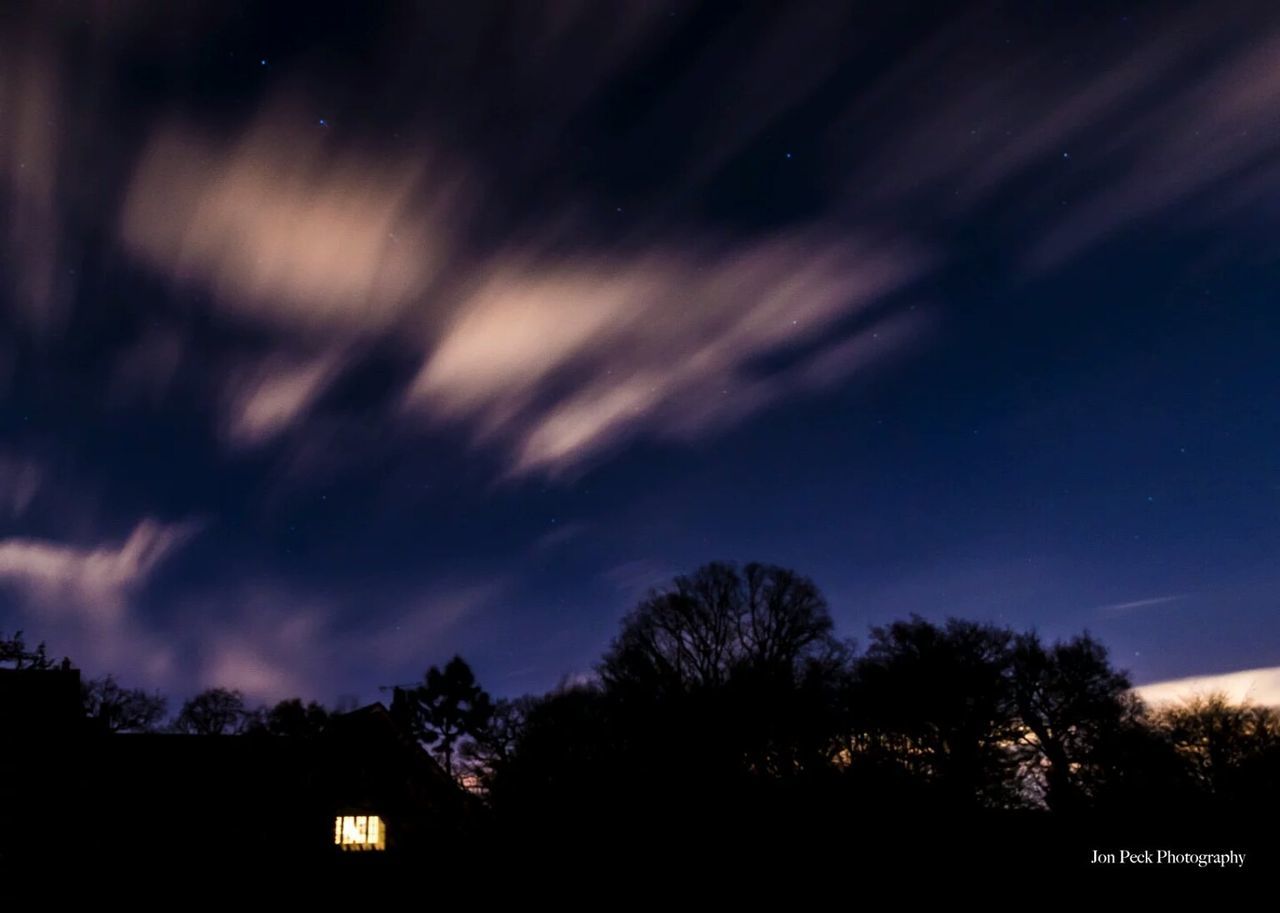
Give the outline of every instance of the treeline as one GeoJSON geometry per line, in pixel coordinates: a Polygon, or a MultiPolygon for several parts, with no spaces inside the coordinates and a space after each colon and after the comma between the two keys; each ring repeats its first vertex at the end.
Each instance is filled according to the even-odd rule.
{"type": "MultiPolygon", "coordinates": [[[[1098,641],[1086,634],[1050,644],[1034,633],[957,619],[938,624],[916,617],[872,629],[864,649],[837,636],[826,600],[812,581],[790,570],[770,565],[712,563],[651,593],[627,615],[589,682],[565,684],[546,695],[493,700],[460,657],[427,672],[420,685],[394,688],[389,710],[452,774],[483,797],[493,817],[512,829],[579,831],[620,821],[718,821],[721,826],[856,810],[859,820],[900,821],[913,815],[1035,816],[1052,820],[1193,819],[1280,810],[1280,719],[1272,708],[1233,704],[1216,695],[1156,708],[1144,705],[1098,641]]],[[[237,693],[216,688],[189,699],[167,723],[162,696],[120,687],[109,677],[85,683],[85,712],[104,732],[141,731],[165,727],[189,733],[317,735],[328,717],[324,707],[296,700],[250,710],[237,693]]]]}
{"type": "Polygon", "coordinates": [[[1087,633],[1050,644],[1036,633],[956,619],[938,624],[916,617],[872,629],[864,649],[837,636],[826,600],[811,580],[779,566],[713,563],[654,591],[627,615],[589,683],[569,683],[544,696],[489,701],[461,659],[429,672],[421,687],[396,693],[395,711],[448,766],[484,794],[495,816],[515,830],[608,834],[619,821],[656,823],[670,836],[682,833],[755,834],[768,822],[770,834],[814,835],[813,821],[917,831],[917,820],[986,822],[1005,831],[1011,821],[1068,822],[1082,834],[1093,824],[1135,822],[1124,833],[1166,835],[1175,820],[1189,840],[1209,840],[1223,831],[1200,827],[1211,820],[1242,820],[1280,809],[1280,719],[1273,708],[1232,704],[1220,696],[1202,696],[1177,705],[1148,707],[1135,695],[1127,675],[1112,664],[1104,646],[1087,633]]]}
{"type": "MultiPolygon", "coordinates": [[[[195,735],[264,735],[313,736],[322,732],[331,712],[315,701],[305,702],[298,698],[283,700],[272,706],[250,706],[239,691],[220,687],[207,689],[184,702],[173,717],[169,717],[169,701],[161,692],[122,686],[111,673],[95,679],[84,680],[81,685],[81,708],[88,729],[104,734],[168,732],[195,735]]],[[[20,629],[7,638],[0,631],[0,666],[17,669],[48,670],[59,666],[50,658],[45,642],[29,648],[20,629]]],[[[69,667],[71,662],[65,658],[61,664],[69,667]]]]}

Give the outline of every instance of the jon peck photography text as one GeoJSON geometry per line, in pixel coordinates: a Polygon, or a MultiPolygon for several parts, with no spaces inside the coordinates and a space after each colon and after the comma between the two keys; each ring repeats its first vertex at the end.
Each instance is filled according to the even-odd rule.
{"type": "Polygon", "coordinates": [[[1091,863],[1099,865],[1169,865],[1192,866],[1203,868],[1214,866],[1223,868],[1230,867],[1244,868],[1247,854],[1235,851],[1215,852],[1184,852],[1166,849],[1122,850],[1111,852],[1106,852],[1094,849],[1092,853],[1091,863]]]}

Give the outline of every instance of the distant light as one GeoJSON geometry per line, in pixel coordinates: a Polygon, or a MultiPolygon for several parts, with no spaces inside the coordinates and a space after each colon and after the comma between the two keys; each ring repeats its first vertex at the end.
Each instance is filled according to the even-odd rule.
{"type": "Polygon", "coordinates": [[[784,154],[787,160],[788,158],[788,160],[792,158],[792,152],[788,152],[784,154]]]}
{"type": "Polygon", "coordinates": [[[353,816],[336,816],[334,828],[334,844],[344,851],[380,851],[385,850],[386,827],[378,815],[355,815],[353,816]]]}

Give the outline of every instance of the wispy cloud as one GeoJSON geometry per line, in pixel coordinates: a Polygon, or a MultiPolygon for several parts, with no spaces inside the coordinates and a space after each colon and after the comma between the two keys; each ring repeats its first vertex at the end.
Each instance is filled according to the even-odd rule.
{"type": "Polygon", "coordinates": [[[166,637],[184,654],[190,656],[190,674],[186,681],[167,681],[165,685],[189,688],[228,687],[256,699],[271,700],[294,696],[320,697],[319,685],[324,676],[336,674],[342,655],[329,633],[337,612],[328,600],[300,597],[284,588],[257,583],[229,588],[227,592],[184,605],[166,637]]]}
{"type": "Polygon", "coordinates": [[[173,552],[194,535],[198,528],[194,523],[165,524],[149,519],[139,523],[125,541],[116,544],[85,547],[43,540],[15,538],[0,540],[0,580],[16,587],[41,614],[55,616],[70,614],[101,622],[116,622],[122,617],[129,597],[145,584],[154,572],[173,552]]]}
{"type": "Polygon", "coordinates": [[[604,571],[602,577],[629,600],[639,599],[650,590],[670,580],[675,576],[675,572],[668,566],[649,559],[639,558],[616,565],[604,571]]]}
{"type": "Polygon", "coordinates": [[[4,193],[8,210],[6,221],[7,235],[0,239],[14,295],[27,324],[42,331],[62,321],[68,304],[70,279],[64,261],[63,211],[59,197],[62,138],[66,128],[60,75],[46,42],[38,35],[10,36],[0,43],[0,109],[8,125],[0,135],[0,190],[4,193]]]}
{"type": "Polygon", "coordinates": [[[230,398],[227,432],[233,444],[240,446],[258,445],[278,435],[303,418],[307,410],[323,392],[340,368],[341,358],[337,353],[330,352],[305,360],[274,356],[233,376],[230,382],[230,398]]]}
{"type": "Polygon", "coordinates": [[[1145,221],[1194,196],[1233,186],[1261,166],[1271,165],[1280,149],[1280,128],[1273,113],[1280,104],[1280,69],[1274,64],[1280,52],[1280,29],[1245,32],[1208,28],[1198,21],[1167,42],[1158,66],[1129,69],[1110,76],[1111,83],[1097,87],[1110,97],[1110,105],[1101,114],[1117,123],[1127,121],[1104,154],[1112,165],[1126,165],[1122,177],[1089,193],[1032,251],[1031,263],[1044,267],[1054,266],[1124,227],[1145,221]],[[1184,72],[1194,59],[1207,53],[1216,57],[1197,80],[1156,102],[1151,97],[1168,74],[1184,72]]]}
{"type": "Polygon", "coordinates": [[[33,629],[57,651],[73,657],[82,667],[100,672],[126,670],[139,681],[158,686],[172,680],[177,671],[177,654],[172,640],[148,625],[133,611],[133,604],[161,565],[200,531],[197,522],[168,523],[146,518],[122,542],[85,546],[45,540],[14,538],[0,540],[0,583],[15,590],[33,629]]]}
{"type": "Polygon", "coordinates": [[[1181,601],[1189,598],[1190,594],[1175,594],[1163,596],[1152,597],[1129,601],[1106,604],[1096,607],[1095,611],[1102,612],[1118,613],[1181,601]]]}
{"type": "Polygon", "coordinates": [[[11,518],[18,518],[26,512],[45,481],[45,471],[39,463],[23,457],[0,454],[0,514],[6,514],[11,518]]]}
{"type": "Polygon", "coordinates": [[[180,610],[167,637],[181,651],[193,655],[193,677],[186,681],[169,680],[163,684],[182,687],[231,686],[260,701],[294,696],[333,697],[327,692],[345,682],[366,684],[372,669],[389,681],[422,674],[428,663],[441,661],[460,625],[493,603],[506,586],[501,580],[486,583],[425,588],[398,611],[382,605],[379,612],[368,612],[366,621],[350,627],[351,609],[341,597],[304,595],[282,585],[259,582],[241,586],[192,602],[180,610]],[[348,627],[340,629],[342,619],[348,619],[348,627]]]}
{"type": "Polygon", "coordinates": [[[531,546],[531,551],[536,554],[549,552],[581,539],[593,530],[593,524],[586,521],[569,521],[555,524],[548,530],[535,538],[531,546]]]}
{"type": "Polygon", "coordinates": [[[853,101],[835,131],[850,140],[868,135],[868,125],[891,121],[863,163],[853,168],[849,187],[863,205],[877,211],[924,207],[942,219],[967,220],[1008,193],[1013,197],[1001,205],[1002,217],[1025,224],[1025,243],[1017,253],[1032,275],[1055,270],[1121,231],[1144,224],[1190,200],[1202,197],[1204,220],[1261,203],[1273,193],[1280,174],[1274,164],[1280,148],[1280,126],[1273,114],[1280,101],[1280,28],[1260,24],[1247,6],[1173,13],[1114,46],[1101,40],[1086,70],[1079,69],[1078,34],[1041,39],[1032,46],[992,48],[992,36],[1007,29],[1007,15],[994,4],[944,28],[853,101]],[[950,74],[946,93],[936,93],[907,118],[892,118],[904,94],[939,72],[950,74]]]}
{"type": "MultiPolygon", "coordinates": [[[[492,581],[427,588],[409,603],[408,607],[398,612],[390,613],[367,631],[353,638],[354,652],[361,663],[378,664],[389,669],[418,661],[440,649],[441,639],[455,634],[458,626],[494,604],[509,588],[509,581],[498,575],[492,581]]],[[[424,669],[415,669],[414,674],[420,674],[424,669]]]]}
{"type": "MultiPolygon", "coordinates": [[[[797,356],[814,385],[867,364],[880,332],[868,333],[854,349],[840,338],[814,352],[805,348],[830,338],[844,320],[867,310],[921,275],[927,260],[907,247],[815,233],[711,252],[715,245],[690,238],[687,255],[674,246],[625,259],[599,258],[498,272],[458,305],[455,316],[432,347],[407,395],[407,407],[442,419],[465,418],[483,439],[496,439],[510,448],[512,473],[553,472],[576,464],[626,436],[640,432],[693,437],[751,413],[785,392],[794,393],[788,374],[763,372],[758,365],[770,357],[797,356]]],[[[902,344],[910,334],[901,323],[897,333],[884,332],[883,348],[902,344]]]]}

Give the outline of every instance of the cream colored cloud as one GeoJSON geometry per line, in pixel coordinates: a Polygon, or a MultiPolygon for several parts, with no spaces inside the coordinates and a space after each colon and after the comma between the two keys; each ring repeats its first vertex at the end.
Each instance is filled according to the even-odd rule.
{"type": "Polygon", "coordinates": [[[161,563],[194,534],[196,529],[192,524],[164,524],[148,519],[139,523],[126,540],[116,545],[105,545],[89,548],[42,540],[15,538],[0,540],[0,579],[21,591],[40,614],[52,617],[70,615],[101,623],[114,623],[122,618],[126,610],[127,598],[144,585],[161,563]]]}
{"type": "Polygon", "coordinates": [[[259,445],[276,436],[301,419],[340,369],[342,360],[337,353],[328,353],[308,360],[300,361],[279,357],[271,358],[236,377],[232,382],[227,431],[231,442],[239,447],[259,445]]]}
{"type": "MultiPolygon", "coordinates": [[[[724,249],[691,240],[688,253],[674,245],[630,258],[595,258],[501,272],[457,305],[456,318],[444,327],[407,394],[407,407],[443,418],[469,417],[485,436],[505,437],[511,447],[513,472],[553,471],[574,465],[632,432],[689,435],[741,417],[785,392],[796,393],[788,375],[768,375],[757,370],[758,363],[770,357],[797,357],[839,325],[921,275],[928,263],[913,250],[895,245],[877,245],[851,238],[835,241],[816,233],[724,249]]],[[[865,352],[827,350],[822,365],[809,373],[810,386],[835,378],[834,360],[843,360],[842,371],[855,370],[865,352]]]]}
{"type": "Polygon", "coordinates": [[[1260,705],[1280,707],[1280,667],[1266,667],[1212,675],[1195,676],[1153,683],[1136,688],[1135,692],[1150,704],[1160,704],[1183,701],[1193,698],[1219,693],[1224,694],[1229,701],[1239,703],[1247,702],[1260,705]]]}
{"type": "Polygon", "coordinates": [[[616,335],[627,322],[641,317],[634,305],[657,290],[640,269],[625,275],[596,277],[589,266],[532,274],[507,271],[486,281],[481,288],[458,305],[453,317],[409,391],[411,399],[432,402],[445,413],[464,413],[476,409],[495,409],[501,413],[505,404],[526,399],[533,386],[592,346],[597,339],[616,335]]]}
{"type": "Polygon", "coordinates": [[[422,194],[424,181],[434,177],[437,205],[446,205],[456,185],[429,171],[423,158],[395,160],[326,144],[324,131],[303,127],[284,105],[232,143],[220,143],[179,127],[164,127],[152,140],[132,176],[121,218],[121,241],[130,252],[176,282],[196,282],[211,289],[220,305],[244,318],[296,330],[372,333],[386,328],[403,310],[418,299],[448,253],[444,241],[431,227],[431,204],[422,194]]]}
{"type": "Polygon", "coordinates": [[[298,680],[274,660],[263,655],[261,651],[248,647],[228,646],[217,650],[212,660],[205,666],[204,687],[224,687],[236,690],[251,698],[267,701],[277,701],[304,693],[298,680]]]}
{"type": "Polygon", "coordinates": [[[199,677],[200,687],[228,687],[260,700],[274,700],[314,694],[327,666],[325,651],[332,648],[323,629],[330,616],[327,611],[299,606],[284,609],[251,597],[248,604],[240,607],[235,624],[218,626],[201,632],[198,650],[203,657],[199,677]]]}
{"type": "Polygon", "coordinates": [[[640,421],[664,393],[660,379],[652,376],[639,376],[620,383],[609,383],[599,388],[583,390],[539,419],[522,437],[515,469],[521,471],[568,465],[585,452],[600,446],[619,428],[640,421]]]}

